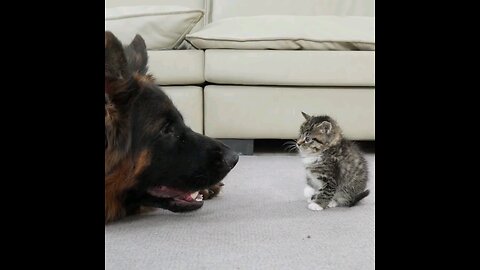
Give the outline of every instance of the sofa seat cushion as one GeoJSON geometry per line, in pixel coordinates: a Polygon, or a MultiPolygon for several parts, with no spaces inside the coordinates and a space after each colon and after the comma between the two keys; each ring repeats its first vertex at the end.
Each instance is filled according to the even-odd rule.
{"type": "Polygon", "coordinates": [[[247,49],[306,50],[375,50],[375,18],[359,16],[303,16],[281,15],[266,15],[262,16],[236,17],[223,19],[215,21],[196,32],[187,35],[186,39],[194,46],[201,49],[247,49]]]}
{"type": "Polygon", "coordinates": [[[374,72],[375,51],[290,51],[268,50],[205,50],[205,78],[207,82],[222,84],[263,85],[321,86],[375,86],[374,72]]]}
{"type": "Polygon", "coordinates": [[[304,119],[301,113],[303,111],[311,115],[328,114],[337,120],[342,128],[346,137],[355,140],[375,140],[375,93],[374,88],[333,87],[286,87],[232,86],[209,85],[204,88],[204,113],[205,135],[217,138],[234,139],[293,139],[298,136],[299,128],[304,119]]]}
{"type": "Polygon", "coordinates": [[[149,71],[154,75],[159,85],[177,85],[200,84],[204,83],[204,51],[200,50],[166,50],[164,51],[148,51],[149,59],[149,71]]]}
{"type": "Polygon", "coordinates": [[[193,86],[163,86],[162,89],[170,98],[183,117],[186,125],[190,127],[194,131],[203,134],[203,90],[201,87],[193,86]]]}

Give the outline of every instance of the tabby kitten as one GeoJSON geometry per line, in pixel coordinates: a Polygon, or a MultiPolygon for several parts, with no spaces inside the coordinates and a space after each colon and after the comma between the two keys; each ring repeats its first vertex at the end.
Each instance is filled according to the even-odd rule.
{"type": "Polygon", "coordinates": [[[304,194],[308,199],[308,209],[316,211],[339,206],[352,206],[362,199],[368,196],[369,192],[366,188],[368,177],[368,171],[367,162],[356,145],[349,141],[343,138],[342,131],[334,119],[328,116],[310,116],[303,112],[302,114],[306,120],[301,126],[300,131],[300,135],[296,143],[299,152],[306,169],[306,178],[307,185],[304,190],[304,194]]]}

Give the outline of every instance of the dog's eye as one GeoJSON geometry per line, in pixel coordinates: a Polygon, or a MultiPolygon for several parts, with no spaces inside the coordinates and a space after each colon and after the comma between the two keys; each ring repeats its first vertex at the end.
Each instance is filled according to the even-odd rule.
{"type": "Polygon", "coordinates": [[[166,123],[161,130],[162,133],[167,134],[172,133],[173,131],[173,129],[170,123],[166,123]]]}

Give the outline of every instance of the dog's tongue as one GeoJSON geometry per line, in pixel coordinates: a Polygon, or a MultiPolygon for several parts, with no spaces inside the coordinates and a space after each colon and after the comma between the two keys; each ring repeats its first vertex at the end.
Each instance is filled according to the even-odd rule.
{"type": "Polygon", "coordinates": [[[202,207],[204,202],[203,201],[203,195],[199,194],[199,192],[198,191],[193,193],[189,194],[184,195],[186,196],[180,197],[176,197],[171,201],[168,209],[171,211],[176,212],[184,212],[196,210],[202,207]]]}
{"type": "Polygon", "coordinates": [[[182,191],[162,186],[160,187],[154,187],[149,189],[148,191],[151,195],[162,198],[170,198],[174,197],[185,196],[186,193],[182,191]]]}
{"type": "Polygon", "coordinates": [[[193,193],[192,193],[186,196],[185,200],[190,201],[195,200],[197,197],[199,193],[198,191],[193,193]]]}
{"type": "Polygon", "coordinates": [[[169,210],[173,212],[187,212],[197,210],[203,206],[203,195],[198,192],[191,193],[187,192],[183,192],[164,187],[157,187],[153,188],[149,188],[147,192],[152,196],[159,199],[150,198],[145,201],[146,205],[144,206],[150,206],[162,208],[169,210]]]}
{"type": "Polygon", "coordinates": [[[149,193],[154,196],[161,198],[173,198],[178,201],[183,200],[189,202],[197,201],[201,201],[203,200],[203,196],[197,191],[193,193],[185,193],[185,192],[170,188],[165,187],[161,186],[163,187],[156,187],[149,189],[149,193]]]}

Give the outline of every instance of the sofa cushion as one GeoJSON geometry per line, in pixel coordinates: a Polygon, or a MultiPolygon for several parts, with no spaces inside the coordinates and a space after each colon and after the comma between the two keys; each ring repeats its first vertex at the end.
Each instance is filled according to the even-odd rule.
{"type": "Polygon", "coordinates": [[[269,15],[293,15],[316,16],[326,15],[349,16],[375,16],[375,0],[286,0],[239,0],[235,1],[229,0],[207,0],[211,3],[210,14],[211,21],[215,21],[230,17],[269,15]]]}
{"type": "Polygon", "coordinates": [[[161,88],[171,99],[174,104],[183,116],[186,125],[190,127],[194,131],[203,134],[203,90],[201,87],[193,86],[165,86],[161,88]]]}
{"type": "Polygon", "coordinates": [[[149,50],[173,49],[179,46],[184,40],[185,35],[198,23],[203,16],[203,11],[199,9],[194,9],[178,6],[121,6],[123,7],[106,8],[105,13],[105,29],[112,32],[124,43],[129,44],[136,34],[140,34],[144,39],[149,50]]]}
{"type": "MultiPolygon", "coordinates": [[[[170,5],[181,6],[190,8],[195,9],[204,10],[205,14],[203,17],[195,26],[190,32],[194,32],[197,31],[205,25],[206,20],[207,4],[210,0],[180,0],[182,1],[176,0],[109,0],[104,2],[107,8],[117,7],[122,6],[127,6],[150,5],[170,5]]],[[[359,1],[357,0],[349,0],[352,1],[359,1]]]]}
{"type": "Polygon", "coordinates": [[[291,51],[269,50],[205,50],[205,78],[208,82],[222,84],[261,85],[282,85],[305,86],[375,86],[374,70],[375,51],[291,51]]]}
{"type": "Polygon", "coordinates": [[[207,85],[204,90],[204,107],[205,135],[217,138],[234,139],[254,139],[258,138],[277,139],[292,139],[297,137],[300,125],[304,120],[301,114],[301,110],[312,115],[327,114],[335,118],[342,128],[346,137],[355,140],[375,140],[375,93],[374,88],[332,87],[265,87],[257,86],[235,86],[207,85]]]}
{"type": "Polygon", "coordinates": [[[237,17],[224,19],[213,22],[199,31],[187,35],[187,40],[194,46],[201,49],[259,49],[294,50],[375,50],[375,17],[349,16],[300,16],[278,15],[267,15],[265,16],[237,17]]]}
{"type": "Polygon", "coordinates": [[[149,57],[149,70],[154,76],[159,84],[164,85],[177,85],[200,84],[204,83],[204,51],[200,50],[166,50],[162,51],[148,51],[149,57]]]}

